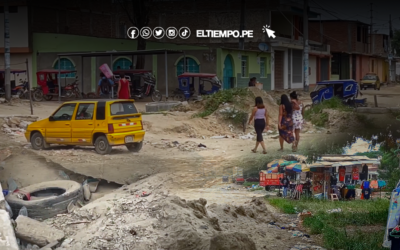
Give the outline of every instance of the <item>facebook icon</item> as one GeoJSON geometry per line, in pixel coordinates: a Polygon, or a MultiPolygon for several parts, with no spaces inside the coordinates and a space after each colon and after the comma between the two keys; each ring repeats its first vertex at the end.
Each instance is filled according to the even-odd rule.
{"type": "Polygon", "coordinates": [[[134,39],[138,38],[139,34],[139,29],[135,27],[130,27],[127,31],[127,35],[130,39],[134,39]]]}

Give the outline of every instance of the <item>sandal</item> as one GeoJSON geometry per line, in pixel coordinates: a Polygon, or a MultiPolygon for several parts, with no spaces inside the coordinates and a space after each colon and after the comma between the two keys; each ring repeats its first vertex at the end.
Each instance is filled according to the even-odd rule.
{"type": "Polygon", "coordinates": [[[282,152],[283,150],[284,149],[279,149],[276,151],[278,151],[282,152]]]}
{"type": "Polygon", "coordinates": [[[263,151],[263,154],[267,154],[267,151],[263,151]]]}
{"type": "Polygon", "coordinates": [[[254,149],[250,150],[254,153],[258,152],[254,149]]]}

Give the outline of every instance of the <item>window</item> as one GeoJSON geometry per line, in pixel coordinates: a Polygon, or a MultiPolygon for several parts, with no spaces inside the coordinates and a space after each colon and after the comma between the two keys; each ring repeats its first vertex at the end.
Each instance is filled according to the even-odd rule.
{"type": "Polygon", "coordinates": [[[246,56],[242,56],[241,63],[241,77],[248,77],[248,57],[246,56]]]}
{"type": "MultiPolygon", "coordinates": [[[[53,68],[58,70],[58,69],[64,70],[68,70],[75,71],[75,67],[73,63],[69,59],[65,58],[61,58],[60,60],[57,60],[53,68]],[[59,62],[61,66],[59,69],[59,64],[59,62]]],[[[70,72],[72,73],[62,74],[59,76],[62,78],[75,78],[76,76],[76,72],[70,72]]]]}
{"type": "Polygon", "coordinates": [[[362,41],[361,36],[362,38],[361,31],[361,27],[359,26],[357,26],[357,42],[361,42],[362,41]]]}
{"type": "Polygon", "coordinates": [[[96,120],[105,120],[105,106],[106,102],[102,101],[101,101],[97,103],[96,116],[96,120]]]}
{"type": "Polygon", "coordinates": [[[138,112],[133,102],[117,102],[112,104],[111,103],[110,111],[112,116],[117,115],[126,115],[137,114],[138,112]]]}
{"type": "Polygon", "coordinates": [[[177,76],[178,76],[186,72],[195,73],[199,73],[199,64],[193,59],[194,58],[186,57],[186,68],[185,70],[184,58],[183,58],[178,62],[177,67],[177,76]]]}
{"type": "Polygon", "coordinates": [[[266,68],[266,59],[265,57],[261,57],[260,60],[260,77],[267,77],[266,68]]]}
{"type": "Polygon", "coordinates": [[[124,70],[131,69],[129,68],[133,65],[132,64],[131,60],[130,60],[126,58],[121,58],[117,59],[114,63],[113,68],[114,71],[119,69],[124,70]]]}
{"type": "Polygon", "coordinates": [[[94,109],[94,103],[84,103],[86,104],[81,104],[78,106],[78,110],[76,115],[75,120],[91,120],[93,119],[94,109]]]}
{"type": "Polygon", "coordinates": [[[368,31],[368,27],[364,27],[363,30],[363,37],[361,38],[363,38],[362,42],[364,43],[368,43],[368,34],[369,36],[368,31]]]}
{"type": "Polygon", "coordinates": [[[55,121],[70,121],[72,118],[76,105],[75,103],[71,104],[66,104],[59,108],[52,116],[53,117],[55,121]]]}

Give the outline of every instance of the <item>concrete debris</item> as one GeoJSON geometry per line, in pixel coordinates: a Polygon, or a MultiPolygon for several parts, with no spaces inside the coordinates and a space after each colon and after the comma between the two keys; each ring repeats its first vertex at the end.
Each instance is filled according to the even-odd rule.
{"type": "Polygon", "coordinates": [[[6,99],[4,98],[0,98],[0,104],[5,103],[6,103],[6,99]]]}
{"type": "Polygon", "coordinates": [[[62,240],[65,236],[62,231],[49,226],[42,222],[37,221],[28,217],[19,215],[16,220],[17,225],[16,230],[16,236],[23,241],[43,247],[54,241],[58,241],[62,240]]]}
{"type": "Polygon", "coordinates": [[[4,119],[4,123],[2,124],[2,128],[3,132],[9,135],[14,136],[23,136],[27,127],[27,126],[33,122],[37,121],[38,117],[30,116],[13,116],[9,117],[5,117],[4,119]]]}

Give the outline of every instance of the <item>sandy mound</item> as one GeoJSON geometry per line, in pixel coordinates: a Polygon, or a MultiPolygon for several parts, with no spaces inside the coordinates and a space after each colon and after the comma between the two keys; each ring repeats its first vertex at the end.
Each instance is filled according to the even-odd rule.
{"type": "Polygon", "coordinates": [[[60,215],[44,222],[66,232],[66,239],[58,250],[65,249],[84,250],[99,249],[144,249],[197,250],[207,249],[214,250],[243,249],[248,250],[267,249],[271,246],[275,246],[279,249],[285,249],[290,245],[294,245],[300,239],[291,239],[292,234],[269,224],[278,220],[268,209],[262,198],[254,198],[241,205],[207,204],[207,200],[201,198],[197,200],[184,200],[176,196],[172,196],[164,187],[164,183],[168,182],[168,177],[157,175],[124,187],[68,214],[60,215]],[[149,183],[162,183],[156,186],[149,183]],[[143,192],[150,195],[145,196],[143,192]]]}

